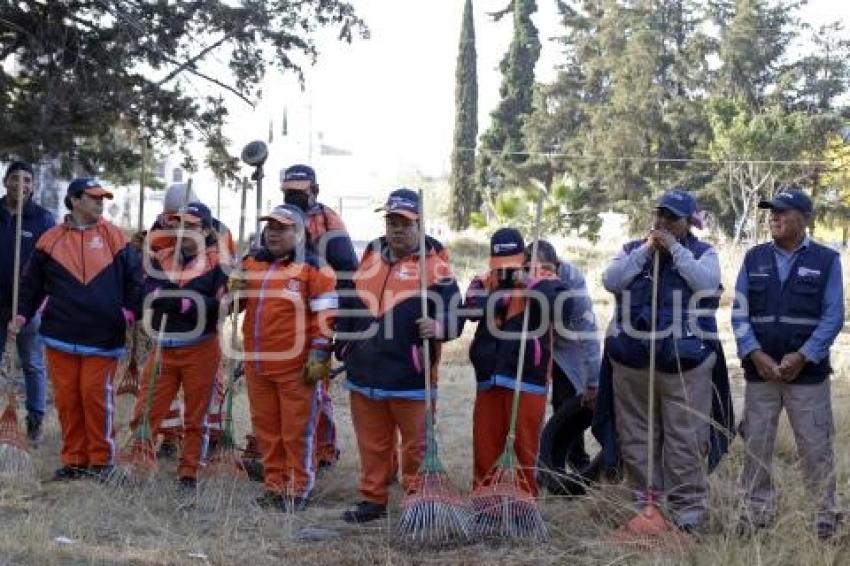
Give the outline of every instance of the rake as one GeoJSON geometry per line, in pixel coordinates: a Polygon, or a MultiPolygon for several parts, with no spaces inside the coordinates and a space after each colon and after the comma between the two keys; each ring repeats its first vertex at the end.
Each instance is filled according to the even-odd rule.
{"type": "Polygon", "coordinates": [[[116,392],[118,396],[128,394],[134,396],[138,396],[140,385],[140,374],[137,363],[138,351],[138,342],[139,338],[136,335],[136,328],[129,329],[129,341],[131,345],[130,351],[126,366],[124,368],[123,375],[116,392]]]}
{"type": "MultiPolygon", "coordinates": [[[[425,380],[425,419],[426,451],[416,478],[415,489],[403,498],[401,517],[397,527],[397,537],[406,544],[417,546],[435,546],[455,542],[464,542],[471,539],[470,512],[458,491],[451,483],[439,456],[435,430],[431,375],[430,339],[423,339],[422,362],[425,380]]],[[[420,188],[419,195],[420,216],[419,221],[419,266],[421,309],[423,318],[428,316],[425,230],[423,193],[420,188]]]]}
{"type": "MultiPolygon", "coordinates": [[[[222,434],[215,454],[205,467],[205,474],[215,477],[235,477],[239,479],[248,479],[248,473],[243,462],[243,454],[236,442],[235,428],[233,416],[233,406],[237,382],[240,376],[240,364],[233,358],[228,365],[228,381],[222,401],[221,413],[224,420],[222,434]]],[[[239,347],[238,338],[238,294],[233,301],[232,320],[230,340],[231,350],[234,354],[239,347]]],[[[241,207],[242,213],[240,217],[238,246],[243,243],[245,228],[245,216],[247,193],[247,183],[243,183],[241,198],[241,207]]],[[[237,261],[241,258],[237,251],[237,261]]]]}
{"type": "MultiPolygon", "coordinates": [[[[7,399],[6,408],[0,416],[0,473],[11,476],[33,475],[34,469],[25,433],[21,429],[17,411],[18,400],[11,380],[16,373],[17,359],[16,337],[7,331],[3,358],[2,377],[5,384],[7,399]]],[[[21,250],[23,200],[19,190],[16,212],[15,244],[13,269],[12,320],[16,317],[18,309],[20,282],[21,250]]]]}
{"type": "Polygon", "coordinates": [[[134,432],[130,444],[122,452],[119,458],[119,462],[109,479],[110,483],[119,484],[132,483],[139,484],[151,478],[157,469],[157,461],[154,438],[150,420],[156,383],[161,373],[162,355],[162,341],[165,331],[168,315],[164,314],[161,320],[154,351],[150,374],[145,393],[145,399],[141,423],[134,432]]]}
{"type": "MultiPolygon", "coordinates": [[[[518,356],[517,370],[508,431],[504,450],[494,469],[470,497],[475,517],[475,528],[479,536],[518,539],[544,540],[548,538],[548,531],[529,481],[522,472],[515,448],[516,431],[521,394],[521,387],[526,351],[530,314],[527,300],[524,309],[518,356]]],[[[536,262],[545,187],[539,185],[540,194],[537,200],[531,258],[536,262]]]]}
{"type": "Polygon", "coordinates": [[[609,538],[615,543],[647,551],[668,549],[673,550],[687,547],[691,540],[665,518],[658,506],[659,497],[652,484],[654,473],[654,427],[656,364],[656,344],[658,285],[660,266],[660,254],[656,251],[653,258],[652,294],[651,303],[652,308],[649,353],[647,452],[648,457],[646,486],[643,497],[644,505],[642,511],[612,533],[609,538]]]}

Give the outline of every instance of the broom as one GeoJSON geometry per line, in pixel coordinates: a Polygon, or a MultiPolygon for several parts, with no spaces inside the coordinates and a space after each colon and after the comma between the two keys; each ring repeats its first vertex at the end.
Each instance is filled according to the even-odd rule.
{"type": "MultiPolygon", "coordinates": [[[[426,404],[425,419],[426,449],[416,480],[416,490],[403,497],[401,517],[397,529],[397,537],[409,545],[436,546],[455,541],[466,541],[470,539],[470,514],[458,491],[451,483],[439,456],[435,430],[431,376],[430,339],[423,339],[422,358],[425,381],[425,400],[426,404]]],[[[421,309],[423,318],[428,317],[426,257],[426,247],[423,192],[419,189],[419,266],[421,309]]]]}
{"type": "MultiPolygon", "coordinates": [[[[516,539],[520,538],[538,540],[545,540],[549,535],[528,481],[521,472],[515,448],[516,430],[518,417],[530,314],[527,300],[524,308],[517,366],[516,381],[513,394],[509,426],[504,450],[491,474],[472,494],[471,501],[475,516],[476,529],[479,535],[516,539]]],[[[532,262],[536,262],[545,189],[541,184],[536,210],[531,258],[532,262]]]]}
{"type": "Polygon", "coordinates": [[[154,437],[150,421],[156,383],[161,372],[162,356],[162,348],[161,344],[165,331],[168,315],[164,314],[161,320],[153,355],[154,356],[146,391],[145,402],[141,422],[134,432],[130,443],[120,455],[118,464],[109,479],[110,483],[120,484],[129,483],[141,483],[151,477],[157,471],[157,462],[154,437]]]}
{"type": "MultiPolygon", "coordinates": [[[[223,430],[215,456],[210,460],[205,468],[205,474],[213,476],[236,477],[240,479],[247,479],[248,473],[243,462],[243,453],[236,444],[235,427],[233,417],[233,405],[237,381],[240,376],[239,362],[235,358],[230,361],[227,372],[228,380],[222,402],[222,414],[224,421],[223,430]]],[[[231,333],[230,337],[231,351],[235,354],[239,346],[238,341],[238,295],[233,299],[231,333]]],[[[244,238],[245,226],[245,213],[247,202],[247,182],[243,184],[241,198],[241,212],[237,246],[241,246],[244,238]]],[[[237,250],[237,261],[241,261],[241,256],[237,250]]]]}
{"type": "Polygon", "coordinates": [[[654,447],[655,409],[656,348],[658,285],[660,265],[660,254],[656,251],[653,258],[652,294],[651,303],[652,310],[649,355],[647,451],[647,477],[644,498],[644,508],[640,513],[618,528],[610,535],[613,542],[647,551],[654,550],[680,548],[688,544],[688,536],[682,533],[664,517],[657,505],[658,497],[653,487],[655,445],[654,447]]]}
{"type": "MultiPolygon", "coordinates": [[[[29,454],[27,438],[20,426],[17,409],[18,403],[16,394],[11,380],[16,373],[17,359],[16,339],[14,334],[7,331],[2,371],[7,395],[7,405],[0,418],[0,474],[13,476],[30,475],[34,472],[33,464],[29,454]]],[[[12,307],[12,321],[17,314],[19,299],[21,255],[23,196],[19,190],[16,214],[12,307]]]]}

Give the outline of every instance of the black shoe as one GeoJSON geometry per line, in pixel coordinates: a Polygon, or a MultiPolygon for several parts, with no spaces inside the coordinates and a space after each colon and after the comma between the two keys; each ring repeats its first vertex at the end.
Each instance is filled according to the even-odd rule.
{"type": "Polygon", "coordinates": [[[248,476],[251,481],[260,482],[264,482],[264,469],[262,461],[257,459],[253,459],[243,458],[241,461],[242,466],[245,470],[248,476]]]}
{"type": "Polygon", "coordinates": [[[115,474],[116,470],[115,466],[111,465],[97,465],[93,466],[89,466],[84,477],[104,483],[109,482],[116,478],[115,474]]]}
{"type": "Polygon", "coordinates": [[[263,494],[255,499],[255,503],[261,508],[282,511],[286,511],[287,507],[287,501],[281,494],[270,491],[265,491],[263,494]]]}
{"type": "Polygon", "coordinates": [[[156,455],[157,455],[157,459],[164,460],[173,460],[176,458],[179,451],[179,447],[177,441],[172,439],[166,438],[161,443],[156,455]]]}
{"type": "Polygon", "coordinates": [[[387,513],[386,505],[379,504],[367,501],[361,501],[352,509],[345,511],[342,517],[346,522],[353,523],[365,523],[384,518],[386,517],[387,513]]]}
{"type": "Polygon", "coordinates": [[[30,413],[26,417],[26,421],[27,437],[32,448],[38,448],[43,438],[42,424],[43,416],[38,414],[30,413]]]}
{"type": "Polygon", "coordinates": [[[197,479],[193,477],[189,476],[181,476],[178,480],[178,484],[182,491],[195,491],[197,488],[197,479]]]}
{"type": "Polygon", "coordinates": [[[87,468],[78,466],[64,466],[54,471],[51,481],[61,482],[78,480],[84,478],[88,473],[87,468]]]}
{"type": "Polygon", "coordinates": [[[754,536],[757,531],[766,529],[770,526],[770,522],[765,519],[754,519],[747,515],[743,515],[739,518],[736,529],[736,532],[739,537],[747,537],[754,536]]]}
{"type": "Polygon", "coordinates": [[[835,536],[836,528],[836,524],[833,522],[818,522],[816,526],[816,531],[818,539],[823,540],[827,540],[832,538],[835,536]]]}
{"type": "Polygon", "coordinates": [[[291,508],[293,512],[300,512],[305,510],[309,505],[310,501],[310,497],[293,497],[290,501],[291,508]]]}

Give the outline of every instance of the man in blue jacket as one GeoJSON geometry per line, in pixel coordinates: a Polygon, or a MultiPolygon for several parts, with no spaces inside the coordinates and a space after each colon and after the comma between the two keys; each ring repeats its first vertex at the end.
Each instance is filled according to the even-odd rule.
{"type": "MultiPolygon", "coordinates": [[[[0,199],[0,325],[4,332],[12,317],[12,304],[15,246],[16,218],[18,207],[22,200],[22,221],[20,270],[22,271],[33,252],[38,239],[56,223],[49,211],[33,202],[33,170],[27,162],[15,161],[8,167],[4,176],[5,196],[0,199]]],[[[26,387],[27,435],[32,445],[37,446],[42,436],[42,422],[46,406],[46,383],[42,345],[38,335],[40,318],[37,314],[21,331],[17,340],[17,351],[22,364],[26,387]]]]}
{"type": "Polygon", "coordinates": [[[772,200],[760,201],[759,208],[770,209],[771,242],[758,245],[747,252],[736,282],[736,299],[732,319],[739,356],[743,363],[746,381],[744,416],[741,430],[746,443],[745,460],[741,481],[745,510],[738,529],[743,534],[771,525],[775,508],[775,496],[771,468],[779,416],[784,407],[793,430],[807,488],[819,507],[815,527],[819,538],[832,538],[836,525],[836,484],[833,446],[834,426],[831,404],[829,351],[844,323],[844,301],[840,257],[836,252],[817,243],[807,236],[806,229],[813,215],[812,201],[798,186],[783,187],[772,200]]]}

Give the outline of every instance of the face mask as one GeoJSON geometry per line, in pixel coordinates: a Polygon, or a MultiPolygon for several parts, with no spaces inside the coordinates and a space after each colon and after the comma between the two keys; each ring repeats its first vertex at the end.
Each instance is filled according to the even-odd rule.
{"type": "Polygon", "coordinates": [[[284,203],[296,206],[303,211],[306,212],[309,206],[309,195],[306,191],[294,190],[288,190],[284,192],[284,203]]]}

